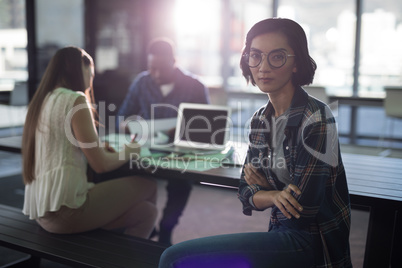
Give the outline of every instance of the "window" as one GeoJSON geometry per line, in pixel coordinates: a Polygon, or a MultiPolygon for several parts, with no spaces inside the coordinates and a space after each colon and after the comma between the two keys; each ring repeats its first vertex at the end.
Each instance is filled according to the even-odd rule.
{"type": "Polygon", "coordinates": [[[20,0],[10,1],[4,0],[0,0],[0,91],[12,91],[16,82],[25,82],[28,76],[27,67],[27,33],[25,25],[25,0],[20,0]]]}
{"type": "Polygon", "coordinates": [[[252,25],[262,19],[272,16],[272,9],[269,1],[255,0],[194,0],[190,1],[186,0],[176,0],[174,9],[175,27],[175,33],[177,49],[177,55],[178,63],[181,67],[201,76],[204,83],[210,87],[223,87],[226,89],[237,89],[246,87],[245,81],[241,76],[239,65],[240,55],[244,42],[246,33],[252,25]]]}
{"type": "MultiPolygon", "coordinates": [[[[176,0],[176,10],[183,10],[175,16],[185,14],[186,18],[176,25],[178,50],[182,66],[200,75],[208,86],[222,88],[227,92],[236,91],[258,92],[257,88],[246,84],[239,67],[239,62],[246,33],[255,23],[276,13],[278,17],[290,18],[300,23],[306,33],[311,55],[318,65],[314,81],[315,86],[324,86],[329,95],[351,96],[356,94],[361,97],[384,97],[384,86],[394,86],[402,84],[402,53],[399,47],[402,43],[402,2],[395,0],[341,0],[337,1],[319,0],[273,0],[269,1],[223,0],[193,1],[176,0]],[[357,16],[357,7],[361,5],[362,14],[357,16]],[[361,22],[361,29],[358,33],[357,21],[361,22]],[[194,14],[188,10],[198,10],[194,14]],[[198,26],[194,27],[196,21],[198,26]]],[[[355,136],[375,139],[379,134],[375,128],[361,128],[366,124],[360,115],[368,109],[381,118],[381,108],[357,107],[342,105],[340,109],[339,128],[343,136],[351,136],[352,144],[355,136]],[[352,126],[350,122],[358,122],[352,126]]],[[[262,103],[250,103],[249,110],[253,110],[262,103]]],[[[232,94],[227,105],[235,106],[232,94]]],[[[242,99],[243,107],[247,103],[242,99]]]]}
{"type": "Polygon", "coordinates": [[[15,107],[17,98],[21,99],[25,97],[26,89],[26,82],[28,78],[28,74],[27,35],[25,13],[25,0],[0,0],[0,115],[0,135],[14,135],[21,130],[16,128],[22,126],[24,122],[26,106],[21,102],[19,107],[15,107]],[[9,127],[13,127],[11,130],[9,127]]]}
{"type": "Polygon", "coordinates": [[[247,88],[238,66],[245,35],[253,24],[276,13],[278,17],[284,17],[296,20],[305,29],[308,39],[311,55],[316,60],[318,67],[313,84],[325,86],[329,95],[353,95],[354,69],[355,64],[359,64],[358,92],[359,96],[384,96],[383,86],[400,85],[402,72],[402,53],[399,47],[402,42],[402,2],[394,0],[362,0],[363,12],[361,19],[362,23],[360,41],[360,62],[355,62],[356,26],[356,11],[357,1],[341,0],[337,1],[317,0],[277,0],[278,6],[277,10],[273,10],[274,1],[248,0],[194,0],[190,1],[178,0],[175,2],[176,38],[179,62],[185,68],[203,77],[205,83],[211,87],[224,87],[227,91],[234,90],[243,90],[247,88]],[[188,12],[194,9],[198,12],[188,12]]]}
{"type": "Polygon", "coordinates": [[[95,65],[97,75],[108,75],[115,70],[130,72],[130,77],[135,74],[143,70],[143,57],[144,51],[142,31],[145,27],[146,23],[143,18],[139,15],[141,8],[141,3],[138,1],[116,0],[113,1],[103,0],[104,1],[96,0],[96,7],[86,7],[92,8],[93,16],[87,18],[93,28],[91,29],[94,40],[92,42],[97,45],[93,48],[93,54],[95,65]]]}
{"type": "Polygon", "coordinates": [[[222,86],[221,67],[222,63],[221,54],[221,35],[222,31],[221,24],[221,1],[213,0],[177,0],[175,3],[174,14],[174,18],[176,34],[176,45],[178,65],[191,72],[201,76],[203,81],[210,86],[222,86]]]}
{"type": "Polygon", "coordinates": [[[359,80],[359,91],[360,95],[377,95],[384,92],[383,86],[399,86],[402,82],[401,78],[402,74],[402,53],[401,49],[402,41],[402,2],[394,0],[364,0],[363,5],[360,57],[359,80]]]}
{"type": "Polygon", "coordinates": [[[68,45],[73,45],[84,48],[84,0],[72,0],[68,1],[60,0],[36,0],[36,16],[36,38],[38,69],[38,79],[40,80],[45,70],[50,59],[58,49],[68,45]]]}
{"type": "Polygon", "coordinates": [[[355,31],[356,20],[355,11],[355,2],[347,0],[332,1],[290,0],[279,0],[278,17],[285,17],[297,21],[305,30],[307,37],[311,56],[317,62],[317,69],[313,84],[325,86],[328,94],[335,95],[339,94],[344,95],[352,95],[354,59],[355,31]]]}
{"type": "Polygon", "coordinates": [[[229,19],[230,19],[231,32],[229,36],[230,38],[230,56],[228,66],[230,71],[228,75],[228,79],[226,87],[228,91],[233,90],[242,90],[246,89],[254,91],[258,91],[257,87],[252,87],[251,85],[247,85],[245,80],[241,73],[239,65],[240,64],[241,52],[245,42],[246,35],[250,28],[256,23],[261,20],[271,17],[273,13],[271,1],[232,0],[230,2],[231,15],[229,19]]]}

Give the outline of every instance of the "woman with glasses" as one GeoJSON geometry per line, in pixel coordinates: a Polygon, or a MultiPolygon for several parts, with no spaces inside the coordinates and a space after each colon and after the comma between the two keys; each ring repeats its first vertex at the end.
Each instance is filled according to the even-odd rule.
{"type": "Polygon", "coordinates": [[[350,214],[350,204],[344,168],[340,155],[338,139],[334,119],[328,106],[307,94],[301,86],[312,83],[316,67],[315,62],[309,55],[305,33],[298,23],[288,19],[270,18],[259,22],[252,27],[247,35],[240,65],[245,79],[268,95],[269,101],[252,116],[249,138],[249,147],[240,180],[238,196],[243,206],[243,214],[251,216],[253,210],[262,211],[271,208],[270,224],[268,232],[258,233],[239,233],[202,238],[179,243],[166,250],[161,257],[160,267],[331,267],[351,267],[349,244],[350,214]]]}

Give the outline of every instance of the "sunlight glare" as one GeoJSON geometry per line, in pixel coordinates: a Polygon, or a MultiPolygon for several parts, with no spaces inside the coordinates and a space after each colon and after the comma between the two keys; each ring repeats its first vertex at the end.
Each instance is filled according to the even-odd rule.
{"type": "Polygon", "coordinates": [[[212,0],[176,0],[175,8],[174,13],[174,18],[175,28],[177,32],[183,35],[188,35],[205,34],[219,28],[220,23],[219,21],[220,1],[212,0]]]}

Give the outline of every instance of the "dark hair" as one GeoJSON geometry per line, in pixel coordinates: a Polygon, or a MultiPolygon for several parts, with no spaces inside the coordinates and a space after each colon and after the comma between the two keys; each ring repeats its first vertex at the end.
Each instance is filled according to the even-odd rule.
{"type": "Polygon", "coordinates": [[[242,55],[240,62],[240,66],[243,75],[249,83],[251,81],[252,85],[256,85],[251,73],[250,68],[244,60],[243,54],[250,52],[251,41],[257,36],[267,33],[276,32],[282,33],[286,36],[288,43],[293,50],[295,55],[296,55],[295,60],[297,68],[297,72],[293,74],[292,83],[300,86],[307,85],[312,83],[317,66],[314,60],[310,56],[308,51],[307,40],[305,33],[301,26],[297,23],[289,19],[281,18],[269,18],[256,23],[249,31],[246,36],[245,47],[243,48],[242,55]]]}
{"type": "Polygon", "coordinates": [[[147,51],[149,55],[164,56],[170,57],[174,60],[174,45],[172,41],[170,39],[166,38],[157,38],[153,40],[152,40],[148,46],[148,47],[147,51]]]}
{"type": "MultiPolygon", "coordinates": [[[[22,144],[23,170],[23,175],[24,183],[28,184],[34,180],[35,156],[35,135],[38,125],[42,105],[47,95],[58,87],[63,87],[75,91],[86,91],[82,68],[82,63],[87,66],[93,66],[93,61],[89,54],[82,49],[77,47],[70,46],[61,49],[57,51],[50,61],[47,67],[39,85],[32,99],[29,104],[24,126],[22,144]]],[[[90,91],[85,92],[90,101],[93,103],[93,91],[91,88],[90,91]]]]}

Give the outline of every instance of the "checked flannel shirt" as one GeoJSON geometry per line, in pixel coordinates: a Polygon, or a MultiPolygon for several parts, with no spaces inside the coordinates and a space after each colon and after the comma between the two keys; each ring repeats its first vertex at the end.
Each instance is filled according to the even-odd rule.
{"type": "MultiPolygon", "coordinates": [[[[292,183],[302,191],[301,195],[294,197],[304,207],[299,219],[294,218],[288,219],[283,214],[276,206],[272,207],[269,231],[275,225],[280,225],[291,229],[306,230],[312,235],[316,267],[351,267],[349,243],[350,221],[350,203],[346,176],[340,153],[335,121],[331,111],[325,104],[310,96],[301,87],[297,87],[291,104],[287,125],[284,132],[285,138],[283,144],[285,159],[292,183]]],[[[251,163],[263,173],[273,190],[282,190],[285,185],[279,181],[269,167],[271,157],[269,120],[275,113],[272,105],[269,101],[266,106],[259,109],[252,118],[249,139],[249,147],[245,163],[251,163]]],[[[257,191],[266,190],[259,185],[248,185],[245,180],[243,170],[240,180],[238,196],[243,205],[243,213],[250,216],[253,210],[257,210],[252,203],[252,197],[257,191]]]]}

